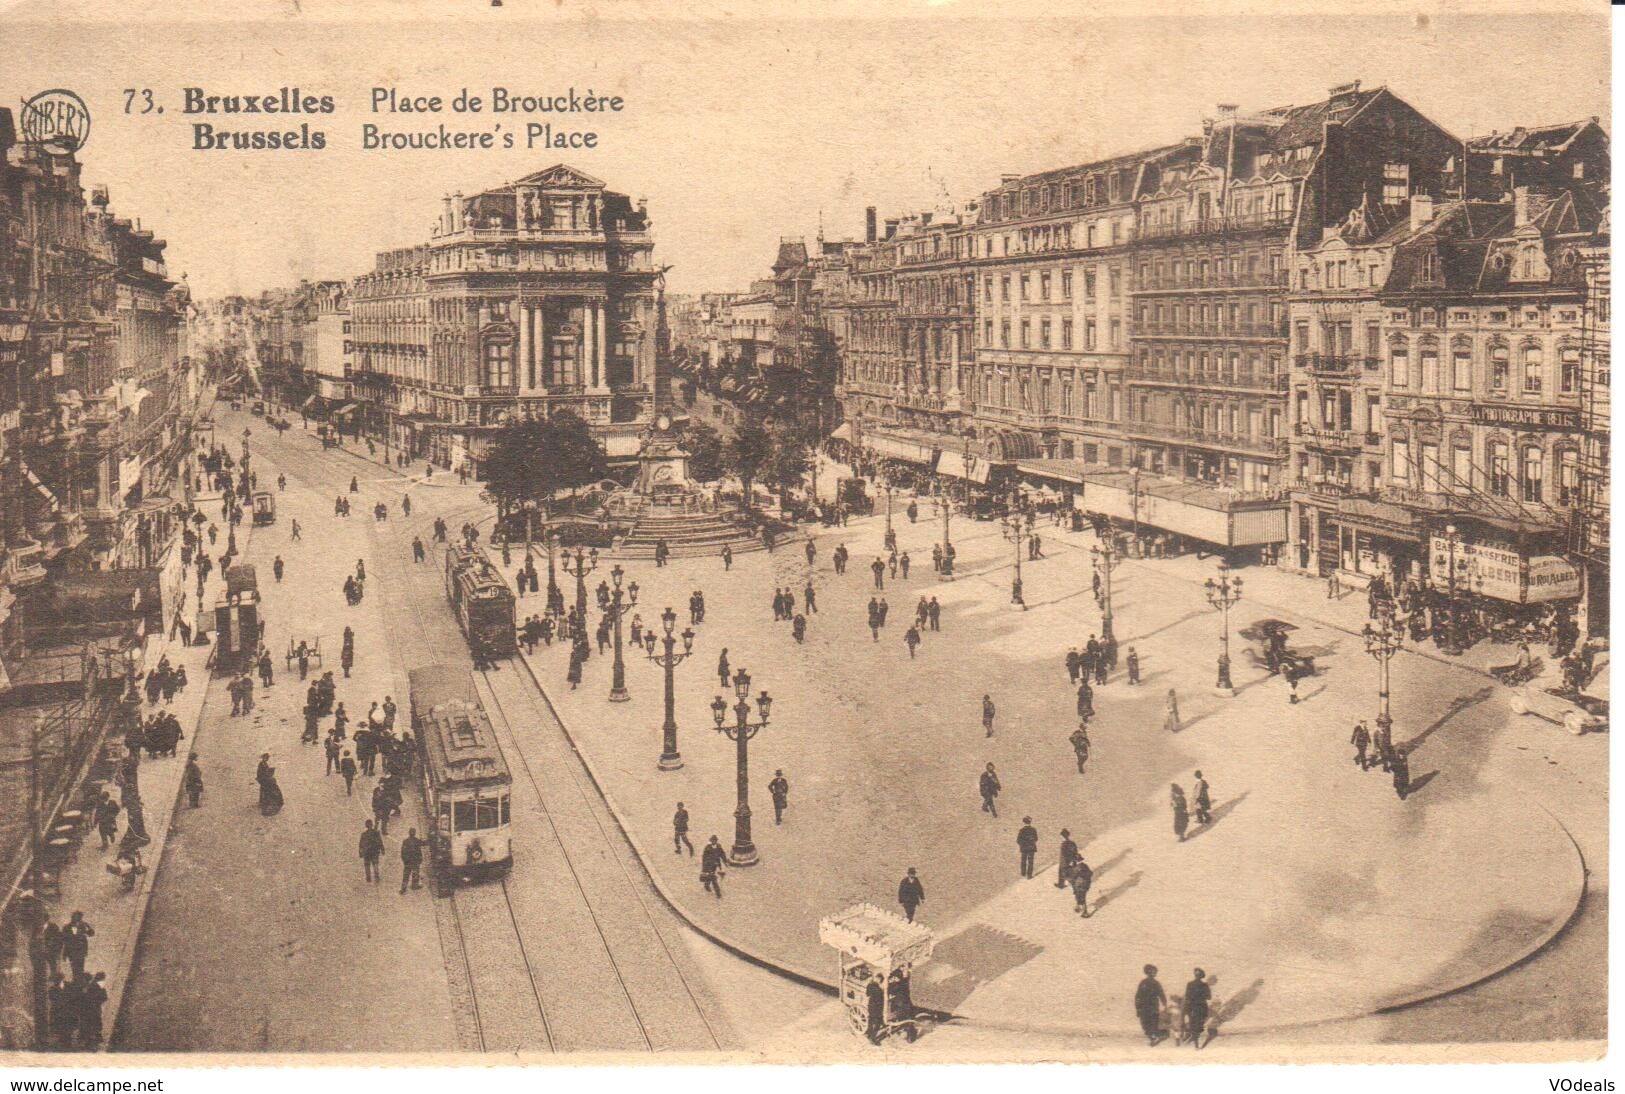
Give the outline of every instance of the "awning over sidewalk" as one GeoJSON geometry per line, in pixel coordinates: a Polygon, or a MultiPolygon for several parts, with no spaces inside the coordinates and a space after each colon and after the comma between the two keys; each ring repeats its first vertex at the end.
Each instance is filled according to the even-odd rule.
{"type": "Polygon", "coordinates": [[[1363,498],[1345,498],[1340,500],[1337,511],[1338,524],[1355,530],[1389,538],[1421,543],[1423,536],[1412,511],[1402,506],[1363,498]]]}
{"type": "Polygon", "coordinates": [[[926,465],[933,463],[935,451],[932,446],[913,440],[881,433],[871,430],[866,430],[864,436],[864,446],[885,457],[926,465]]]}
{"type": "Polygon", "coordinates": [[[1075,503],[1077,508],[1125,522],[1129,521],[1222,546],[1233,547],[1283,542],[1286,538],[1288,502],[1280,499],[1249,497],[1211,485],[1162,479],[1143,474],[1137,478],[1130,472],[1092,471],[1086,474],[1086,487],[1075,503]]]}
{"type": "Polygon", "coordinates": [[[1016,471],[1037,477],[1081,486],[1085,484],[1084,470],[1086,466],[1082,461],[1061,459],[1027,459],[1016,461],[1016,471]]]}
{"type": "Polygon", "coordinates": [[[963,451],[945,450],[940,453],[935,469],[939,474],[985,485],[989,481],[993,468],[991,460],[972,454],[967,461],[963,451]]]}
{"type": "Polygon", "coordinates": [[[347,403],[332,412],[332,417],[340,417],[347,416],[355,412],[358,408],[356,404],[352,403],[347,403]]]}
{"type": "Polygon", "coordinates": [[[851,422],[845,422],[836,428],[830,435],[828,439],[843,441],[850,443],[852,439],[851,422]]]}

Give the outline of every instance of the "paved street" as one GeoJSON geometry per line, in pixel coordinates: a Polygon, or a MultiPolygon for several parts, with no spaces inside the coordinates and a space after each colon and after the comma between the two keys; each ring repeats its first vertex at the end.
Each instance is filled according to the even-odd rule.
{"type": "MultiPolygon", "coordinates": [[[[717,559],[630,568],[645,625],[701,587],[708,601],[692,660],[677,670],[682,771],[658,772],[659,672],[640,657],[627,667],[633,701],[608,705],[609,657],[594,657],[578,691],[564,685],[564,649],[538,650],[535,669],[668,887],[702,925],[812,975],[830,976],[833,962],[817,943],[816,918],[859,898],[890,906],[905,865],[919,866],[929,894],[922,916],[945,940],[917,983],[916,998],[984,1023],[1103,1033],[1133,1031],[1128,995],[1145,960],[1172,968],[1201,963],[1217,976],[1221,1023],[1236,1033],[1353,1017],[1481,980],[1547,942],[1573,913],[1603,833],[1599,738],[1576,739],[1508,713],[1507,695],[1480,670],[1506,653],[1488,648],[1451,660],[1427,648],[1394,661],[1396,742],[1410,744],[1415,795],[1401,804],[1381,772],[1360,773],[1345,742],[1353,717],[1373,717],[1376,668],[1357,637],[1364,601],[1325,602],[1322,586],[1284,573],[1254,568],[1232,626],[1270,615],[1300,624],[1294,644],[1317,655],[1323,670],[1290,706],[1285,686],[1235,652],[1237,698],[1211,693],[1219,620],[1199,591],[1213,564],[1190,559],[1123,563],[1116,580],[1117,634],[1141,654],[1145,682],[1130,690],[1120,675],[1098,691],[1089,774],[1078,777],[1066,736],[1076,722],[1061,655],[1100,628],[1088,587],[1088,537],[1040,527],[1049,558],[1023,567],[1030,612],[1008,605],[1011,549],[992,524],[954,521],[962,576],[942,584],[930,573],[929,550],[940,523],[909,525],[899,502],[895,524],[916,565],[909,582],[886,580],[893,611],[877,645],[863,623],[882,516],[821,534],[811,571],[798,549],[740,558],[727,575],[717,559]],[[701,892],[692,863],[665,852],[675,800],[688,802],[698,841],[714,832],[732,842],[733,746],[713,730],[708,703],[718,690],[714,665],[722,647],[776,698],[773,722],[752,744],[752,801],[761,865],[729,872],[721,902],[701,892]],[[1098,917],[1082,923],[1052,884],[1058,828],[1069,825],[1095,870],[1098,917]],[[1182,846],[1171,834],[1166,787],[1200,767],[1214,787],[1215,824],[1182,846]],[[809,572],[819,599],[803,646],[769,612],[773,588],[788,585],[801,601],[809,572]],[[911,662],[901,637],[921,593],[941,600],[944,621],[911,662]],[[1016,881],[1015,831],[1024,812],[1041,828],[1040,879],[1016,881]],[[980,813],[974,780],[990,759],[1005,782],[998,821],[980,813]],[[764,784],[782,766],[794,787],[784,825],[775,827],[764,784]],[[1594,795],[1553,792],[1551,770],[1598,785],[1594,795]],[[995,738],[987,741],[979,722],[984,690],[999,704],[995,738]],[[1162,730],[1167,689],[1179,694],[1183,732],[1162,730]],[[854,552],[848,575],[835,577],[827,560],[840,541],[854,552]],[[1520,842],[1486,848],[1483,830],[1520,842]],[[1075,976],[1077,967],[1115,969],[1110,976],[1075,976]]],[[[1499,980],[1466,995],[1496,1011],[1499,980]]],[[[1572,1013],[1546,1012],[1547,1029],[1572,1028],[1572,1013]]],[[[1384,1020],[1383,1035],[1404,1039],[1404,1015],[1384,1020]]],[[[1498,1036],[1486,1017],[1476,1036],[1498,1036]]]]}
{"type": "MultiPolygon", "coordinates": [[[[120,1048],[298,1051],[714,1051],[745,1046],[735,1024],[752,1022],[752,999],[776,1000],[774,1026],[815,1008],[821,997],[753,967],[694,937],[660,900],[533,689],[521,672],[492,672],[478,684],[515,778],[515,872],[507,883],[471,886],[439,902],[422,891],[399,897],[398,828],[387,836],[384,884],[364,883],[355,847],[374,781],[362,775],[350,799],[315,748],[298,744],[303,687],[278,658],[276,686],[259,690],[252,718],[231,718],[222,680],[212,688],[197,744],[210,790],[196,815],[184,811],[159,875],[119,1043],[120,1048]],[[254,764],[271,750],[288,806],[268,819],[255,809],[254,764]]],[[[457,526],[486,512],[473,486],[459,486],[451,475],[425,485],[348,451],[321,450],[308,432],[276,438],[245,415],[222,414],[222,437],[254,427],[255,466],[262,484],[288,474],[276,525],[257,534],[245,560],[259,564],[272,652],[318,634],[352,720],[389,694],[407,718],[407,670],[434,660],[468,663],[465,645],[444,603],[439,563],[411,564],[411,536],[430,541],[436,515],[457,526]],[[346,608],[339,588],[359,558],[367,563],[367,595],[358,607],[346,608]],[[358,660],[351,681],[338,674],[337,650],[346,623],[357,631],[358,660]],[[346,493],[351,474],[360,488],[349,520],[332,517],[332,498],[346,493]],[[281,586],[271,580],[271,560],[280,553],[289,568],[281,586]],[[380,499],[392,506],[389,523],[373,522],[370,507],[380,499]],[[403,521],[398,504],[405,490],[414,498],[413,516],[403,521]],[[294,517],[304,526],[303,543],[288,539],[294,517]]],[[[425,831],[418,795],[412,793],[403,820],[425,831]]]]}

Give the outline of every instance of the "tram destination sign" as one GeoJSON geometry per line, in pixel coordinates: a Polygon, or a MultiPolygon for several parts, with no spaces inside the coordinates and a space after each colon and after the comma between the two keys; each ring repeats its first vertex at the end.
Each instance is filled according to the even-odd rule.
{"type": "Polygon", "coordinates": [[[1518,426],[1548,429],[1578,430],[1579,426],[1579,413],[1576,408],[1558,407],[1531,407],[1501,404],[1476,403],[1472,405],[1471,416],[1473,421],[1484,424],[1518,426]]]}

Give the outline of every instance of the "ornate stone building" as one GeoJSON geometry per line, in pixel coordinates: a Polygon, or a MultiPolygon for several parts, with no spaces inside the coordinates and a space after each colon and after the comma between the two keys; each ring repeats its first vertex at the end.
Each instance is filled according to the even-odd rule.
{"type": "Polygon", "coordinates": [[[376,269],[355,279],[351,287],[353,379],[370,427],[410,454],[453,466],[478,462],[486,438],[509,419],[547,416],[566,408],[589,422],[612,460],[636,456],[639,429],[652,418],[656,402],[670,396],[657,346],[661,285],[646,208],[582,172],[562,164],[473,196],[447,196],[429,244],[379,254],[376,269]]]}

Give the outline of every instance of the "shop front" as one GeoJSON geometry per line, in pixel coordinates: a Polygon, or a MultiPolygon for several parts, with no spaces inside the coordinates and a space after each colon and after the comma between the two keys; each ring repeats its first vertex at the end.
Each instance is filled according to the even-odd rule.
{"type": "Polygon", "coordinates": [[[1282,499],[1257,497],[1187,482],[1157,479],[1143,474],[1089,471],[1076,507],[1094,517],[1109,519],[1135,536],[1142,553],[1153,556],[1218,550],[1250,554],[1260,562],[1274,562],[1280,546],[1287,538],[1288,503],[1282,499]]]}

